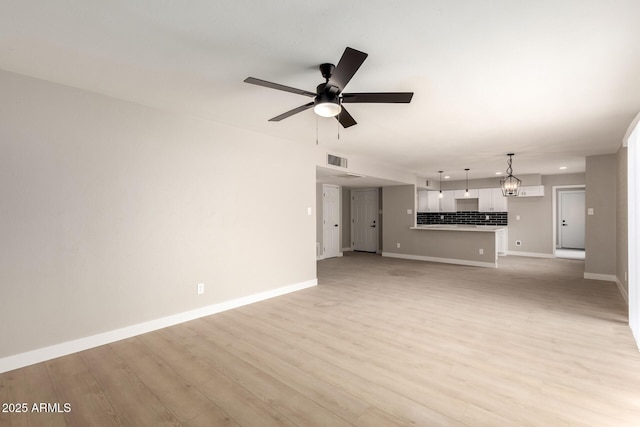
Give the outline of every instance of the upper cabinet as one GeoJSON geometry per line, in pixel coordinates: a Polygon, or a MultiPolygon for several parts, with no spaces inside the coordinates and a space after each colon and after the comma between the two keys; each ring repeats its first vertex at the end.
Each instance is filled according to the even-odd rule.
{"type": "Polygon", "coordinates": [[[420,190],[422,191],[418,191],[418,212],[439,212],[439,204],[438,191],[424,191],[420,190]]]}
{"type": "MultiPolygon", "coordinates": [[[[447,190],[442,192],[443,197],[439,198],[440,204],[440,212],[456,212],[455,190],[447,190]]],[[[437,191],[435,196],[439,196],[437,191]]]]}
{"type": "Polygon", "coordinates": [[[521,187],[519,192],[518,197],[539,197],[544,196],[544,187],[543,185],[539,185],[537,186],[523,186],[521,187]]]}
{"type": "Polygon", "coordinates": [[[478,207],[479,212],[507,212],[507,198],[504,197],[500,188],[484,188],[480,189],[479,188],[478,207]]]}

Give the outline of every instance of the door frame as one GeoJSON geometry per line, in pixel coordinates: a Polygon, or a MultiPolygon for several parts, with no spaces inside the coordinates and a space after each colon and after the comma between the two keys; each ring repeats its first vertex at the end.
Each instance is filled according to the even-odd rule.
{"type": "Polygon", "coordinates": [[[552,186],[552,242],[553,256],[556,257],[556,252],[558,237],[557,232],[559,211],[558,213],[558,202],[557,198],[558,190],[577,190],[581,189],[586,191],[586,186],[583,184],[579,184],[575,185],[564,185],[552,186]]]}
{"type": "Polygon", "coordinates": [[[322,234],[321,249],[320,253],[316,259],[321,260],[327,258],[332,258],[334,256],[326,257],[324,252],[324,248],[326,244],[325,240],[326,232],[325,234],[326,219],[324,214],[325,212],[325,196],[324,198],[325,189],[328,188],[336,189],[338,193],[337,199],[338,215],[337,215],[339,227],[337,249],[337,257],[342,257],[343,253],[341,248],[342,234],[342,226],[341,222],[342,210],[342,191],[341,186],[332,184],[326,184],[322,183],[322,234]]]}
{"type": "Polygon", "coordinates": [[[351,246],[351,250],[354,250],[353,243],[355,238],[354,223],[354,213],[353,204],[354,200],[353,196],[354,192],[367,191],[376,191],[376,200],[377,204],[376,209],[376,253],[379,254],[381,253],[381,245],[382,223],[380,219],[380,204],[381,196],[379,187],[368,187],[366,188],[351,188],[350,212],[351,230],[351,234],[350,239],[352,243],[351,246]]]}
{"type": "MultiPolygon", "coordinates": [[[[583,195],[583,199],[586,195],[586,191],[583,189],[559,189],[556,194],[558,195],[558,208],[556,214],[560,216],[563,211],[563,195],[568,194],[574,194],[579,193],[583,195]]],[[[556,226],[556,232],[560,234],[557,235],[556,243],[560,245],[559,247],[563,249],[566,248],[563,241],[563,230],[561,224],[557,223],[556,226]]],[[[584,215],[584,212],[586,212],[586,204],[585,206],[585,210],[583,210],[583,214],[584,220],[586,224],[586,215],[584,215]]],[[[583,229],[583,234],[582,236],[583,242],[587,231],[583,229]]],[[[560,221],[563,219],[558,217],[556,221],[560,221]]]]}

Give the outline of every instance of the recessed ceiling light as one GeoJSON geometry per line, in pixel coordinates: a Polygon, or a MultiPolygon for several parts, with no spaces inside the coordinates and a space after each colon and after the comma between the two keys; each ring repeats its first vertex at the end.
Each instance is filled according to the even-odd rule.
{"type": "Polygon", "coordinates": [[[444,176],[445,179],[450,179],[450,176],[444,176]]]}
{"type": "Polygon", "coordinates": [[[567,169],[567,166],[563,166],[559,167],[560,170],[564,170],[567,169]]]}
{"type": "Polygon", "coordinates": [[[501,173],[503,172],[497,172],[494,174],[499,175],[503,174],[501,173]]]}

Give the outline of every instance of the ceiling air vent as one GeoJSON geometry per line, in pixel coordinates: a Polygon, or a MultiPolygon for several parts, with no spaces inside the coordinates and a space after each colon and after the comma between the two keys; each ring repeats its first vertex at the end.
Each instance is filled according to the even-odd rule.
{"type": "Polygon", "coordinates": [[[343,157],[336,156],[331,154],[327,154],[327,164],[344,168],[347,168],[347,163],[348,159],[343,157]]]}

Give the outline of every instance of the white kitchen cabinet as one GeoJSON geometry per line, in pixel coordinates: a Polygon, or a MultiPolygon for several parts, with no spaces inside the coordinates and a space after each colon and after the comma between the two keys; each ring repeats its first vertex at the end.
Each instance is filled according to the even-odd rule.
{"type": "Polygon", "coordinates": [[[439,204],[438,191],[418,190],[418,212],[439,212],[439,204]]]}
{"type": "Polygon", "coordinates": [[[432,191],[418,190],[418,203],[417,212],[439,212],[439,204],[438,191],[432,191]]]}
{"type": "Polygon", "coordinates": [[[544,196],[544,187],[543,185],[540,185],[536,186],[522,186],[519,191],[518,197],[539,197],[544,196]]]}
{"type": "Polygon", "coordinates": [[[507,199],[502,194],[502,190],[499,188],[483,188],[479,189],[478,202],[478,210],[481,212],[507,212],[507,199]]]}
{"type": "Polygon", "coordinates": [[[417,193],[417,212],[428,212],[428,191],[421,191],[420,189],[417,193]]]}
{"type": "Polygon", "coordinates": [[[439,198],[440,206],[440,212],[456,212],[455,194],[455,190],[445,190],[447,191],[442,191],[443,197],[439,198]]]}
{"type": "Polygon", "coordinates": [[[469,189],[469,195],[467,198],[465,195],[465,190],[454,190],[454,198],[457,199],[478,198],[479,196],[479,190],[477,189],[469,189]]]}
{"type": "Polygon", "coordinates": [[[428,191],[428,212],[438,212],[440,209],[440,204],[438,194],[439,196],[439,191],[428,191]]]}
{"type": "Polygon", "coordinates": [[[495,212],[508,212],[507,199],[503,194],[501,188],[492,188],[492,206],[495,212]]]}

